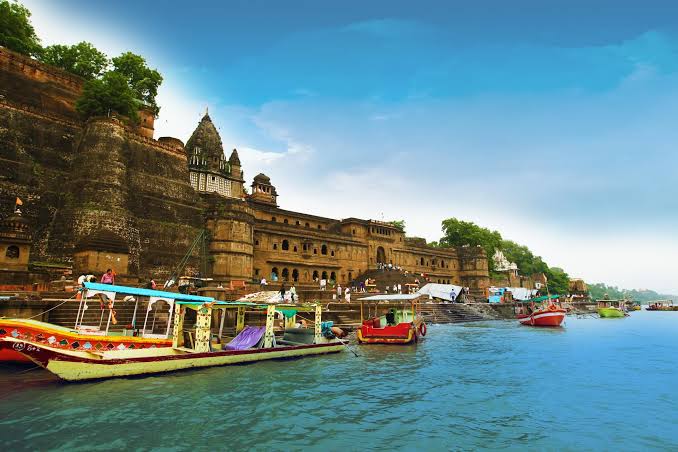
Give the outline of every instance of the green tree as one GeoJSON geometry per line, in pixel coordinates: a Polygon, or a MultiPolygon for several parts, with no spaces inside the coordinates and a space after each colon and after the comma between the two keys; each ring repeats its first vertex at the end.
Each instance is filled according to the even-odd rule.
{"type": "Polygon", "coordinates": [[[548,267],[539,256],[535,256],[526,246],[521,245],[509,240],[502,240],[500,248],[508,260],[517,264],[520,275],[529,276],[538,273],[545,273],[548,267]]]}
{"type": "Polygon", "coordinates": [[[144,58],[131,52],[127,52],[111,60],[115,71],[125,77],[129,86],[137,99],[151,108],[156,117],[159,112],[159,108],[156,102],[156,97],[163,78],[157,70],[148,67],[144,58]]]}
{"type": "Polygon", "coordinates": [[[4,0],[0,0],[0,45],[17,52],[30,56],[40,56],[42,48],[40,42],[30,21],[31,14],[29,10],[20,4],[4,0]]]}
{"type": "Polygon", "coordinates": [[[492,257],[496,249],[500,248],[502,240],[500,233],[496,231],[492,231],[486,228],[481,227],[472,222],[467,222],[459,220],[455,218],[450,218],[442,222],[442,227],[444,235],[440,240],[438,244],[442,247],[462,246],[466,245],[475,246],[481,246],[485,251],[488,257],[489,264],[491,272],[493,269],[493,262],[492,257]]]}
{"type": "Polygon", "coordinates": [[[563,269],[556,267],[551,267],[544,272],[548,279],[548,289],[551,294],[555,294],[564,295],[568,293],[569,287],[569,276],[563,269]]]}
{"type": "Polygon", "coordinates": [[[52,45],[45,48],[40,59],[45,63],[50,64],[87,79],[99,78],[104,72],[109,64],[109,61],[106,55],[98,50],[90,43],[84,41],[72,46],[64,45],[52,45]]]}
{"type": "Polygon", "coordinates": [[[138,100],[135,99],[135,94],[130,87],[125,76],[114,71],[109,71],[103,75],[102,79],[93,79],[88,81],[84,84],[82,94],[76,103],[76,109],[85,119],[94,116],[106,116],[114,112],[128,117],[134,121],[138,121],[138,100]]]}
{"type": "Polygon", "coordinates": [[[390,221],[389,224],[393,226],[401,232],[405,233],[405,221],[403,220],[393,220],[395,221],[390,221]]]}

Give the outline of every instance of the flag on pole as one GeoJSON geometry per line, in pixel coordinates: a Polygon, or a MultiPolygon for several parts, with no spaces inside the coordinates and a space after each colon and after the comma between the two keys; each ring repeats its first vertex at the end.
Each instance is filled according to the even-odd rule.
{"type": "Polygon", "coordinates": [[[23,203],[22,200],[18,197],[17,197],[15,202],[16,206],[20,206],[24,204],[23,203]]]}

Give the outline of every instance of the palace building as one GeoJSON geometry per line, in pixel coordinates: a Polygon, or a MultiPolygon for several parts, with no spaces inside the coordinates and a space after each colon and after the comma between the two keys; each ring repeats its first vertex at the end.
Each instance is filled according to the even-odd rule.
{"type": "Polygon", "coordinates": [[[249,194],[245,194],[243,173],[237,151],[233,150],[227,161],[219,134],[207,113],[186,144],[191,184],[207,203],[207,227],[211,234],[210,254],[213,262],[212,276],[217,279],[262,279],[310,284],[320,279],[332,280],[346,285],[366,271],[376,269],[380,263],[401,267],[408,271],[425,275],[432,282],[457,284],[483,290],[487,280],[487,259],[481,248],[435,248],[427,245],[424,239],[410,238],[390,223],[353,218],[335,219],[282,209],[278,204],[278,192],[269,177],[261,173],[254,177],[249,194]]]}
{"type": "Polygon", "coordinates": [[[141,109],[138,124],[114,115],[83,120],[74,109],[85,80],[0,47],[0,165],[0,207],[0,224],[3,228],[3,281],[10,284],[22,274],[26,281],[32,281],[31,270],[39,266],[70,268],[75,272],[101,272],[114,267],[119,280],[132,284],[151,277],[160,280],[174,273],[190,249],[194,249],[184,272],[205,272],[219,282],[266,279],[310,285],[319,279],[335,280],[343,285],[378,267],[379,263],[392,264],[413,273],[425,275],[431,282],[454,283],[480,292],[489,285],[487,257],[481,248],[434,248],[421,239],[409,237],[389,223],[357,218],[334,219],[281,208],[278,189],[267,175],[257,174],[248,185],[236,150],[226,154],[218,132],[207,112],[186,143],[172,137],[154,138],[154,115],[141,109]],[[25,202],[19,219],[9,208],[19,196],[25,202]],[[197,237],[208,236],[200,252],[192,247],[197,237]],[[207,254],[199,269],[195,264],[199,254],[207,254]]]}

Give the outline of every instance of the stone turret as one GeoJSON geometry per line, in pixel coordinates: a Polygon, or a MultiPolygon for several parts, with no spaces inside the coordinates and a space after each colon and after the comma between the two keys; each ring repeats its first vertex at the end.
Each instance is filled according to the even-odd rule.
{"type": "Polygon", "coordinates": [[[278,195],[275,187],[271,183],[269,177],[262,173],[255,176],[252,186],[252,193],[249,198],[253,201],[272,205],[277,207],[277,197],[278,195]]]}
{"type": "Polygon", "coordinates": [[[231,168],[231,176],[233,179],[238,181],[238,183],[234,183],[232,187],[232,196],[239,198],[243,196],[244,180],[242,168],[237,149],[234,148],[229,159],[229,163],[231,168]]]}
{"type": "Polygon", "coordinates": [[[211,276],[218,281],[225,282],[229,280],[251,280],[252,274],[254,253],[253,240],[255,217],[253,211],[247,203],[235,199],[222,197],[212,194],[204,197],[208,204],[206,216],[206,227],[210,234],[209,252],[212,264],[211,269],[211,276]]]}
{"type": "Polygon", "coordinates": [[[24,217],[18,208],[14,213],[0,222],[0,270],[27,271],[31,244],[31,237],[29,225],[29,221],[24,217]]]}
{"type": "Polygon", "coordinates": [[[216,193],[222,196],[240,198],[243,192],[242,181],[240,177],[240,163],[236,153],[235,157],[238,164],[238,172],[234,173],[231,163],[226,160],[222,143],[220,136],[209,115],[206,112],[197,127],[185,145],[188,161],[191,185],[200,193],[216,193]]]}

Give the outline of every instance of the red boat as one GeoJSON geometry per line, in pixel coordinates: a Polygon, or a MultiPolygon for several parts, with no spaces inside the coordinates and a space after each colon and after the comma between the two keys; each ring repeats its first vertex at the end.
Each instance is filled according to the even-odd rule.
{"type": "Polygon", "coordinates": [[[567,311],[563,308],[556,304],[553,300],[558,299],[557,295],[552,296],[544,296],[529,300],[530,306],[520,306],[520,312],[518,312],[516,317],[522,325],[545,327],[559,327],[565,319],[567,311]]]}
{"type": "Polygon", "coordinates": [[[363,315],[366,301],[368,304],[368,308],[372,308],[370,302],[374,302],[375,314],[377,314],[377,302],[382,301],[392,302],[397,301],[410,301],[412,305],[411,309],[405,309],[401,306],[392,307],[383,315],[375,315],[363,321],[361,326],[357,333],[357,339],[359,343],[378,344],[408,344],[415,343],[422,337],[426,335],[426,325],[417,313],[416,300],[420,295],[380,295],[361,299],[361,318],[363,315]]]}

